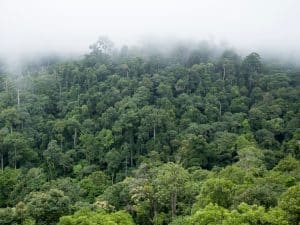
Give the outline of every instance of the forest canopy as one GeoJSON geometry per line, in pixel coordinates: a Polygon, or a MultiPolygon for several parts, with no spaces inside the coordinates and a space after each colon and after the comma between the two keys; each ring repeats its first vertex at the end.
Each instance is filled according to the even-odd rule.
{"type": "Polygon", "coordinates": [[[244,57],[229,49],[216,49],[205,43],[197,45],[179,44],[165,51],[157,47],[124,47],[117,49],[109,39],[101,37],[98,41],[90,46],[90,53],[79,59],[65,60],[46,57],[35,63],[27,63],[18,74],[13,74],[0,65],[0,224],[47,225],[99,224],[124,225],[142,224],[147,225],[182,225],[225,225],[232,224],[297,225],[300,220],[300,88],[300,69],[296,66],[272,62],[253,52],[244,57]]]}

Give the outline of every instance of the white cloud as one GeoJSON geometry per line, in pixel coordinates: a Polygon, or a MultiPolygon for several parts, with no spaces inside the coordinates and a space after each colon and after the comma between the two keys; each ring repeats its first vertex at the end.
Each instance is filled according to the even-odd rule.
{"type": "Polygon", "coordinates": [[[259,49],[270,50],[276,50],[288,53],[295,52],[300,52],[300,31],[299,27],[300,15],[300,1],[294,0],[198,0],[81,0],[0,0],[0,53],[13,55],[15,56],[26,53],[31,53],[53,51],[65,53],[77,53],[87,51],[89,45],[101,35],[107,35],[114,41],[118,43],[134,43],[144,36],[151,36],[164,39],[171,38],[183,38],[197,40],[212,39],[218,42],[225,41],[239,48],[251,51],[259,49]]]}

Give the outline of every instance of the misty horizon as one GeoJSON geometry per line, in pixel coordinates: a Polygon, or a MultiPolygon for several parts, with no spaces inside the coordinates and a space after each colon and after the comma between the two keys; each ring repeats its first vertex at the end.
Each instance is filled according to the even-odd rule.
{"type": "Polygon", "coordinates": [[[218,1],[139,1],[133,0],[128,2],[110,1],[101,2],[92,0],[84,1],[43,1],[31,0],[27,1],[3,0],[0,3],[0,57],[12,60],[50,54],[70,56],[80,56],[89,52],[89,46],[97,40],[99,36],[108,36],[118,48],[123,45],[134,46],[141,46],[149,42],[156,43],[197,42],[206,41],[211,45],[233,49],[242,55],[252,52],[257,52],[268,55],[275,54],[279,57],[296,60],[299,56],[300,48],[298,41],[300,37],[300,32],[296,25],[300,19],[300,3],[294,0],[282,1],[237,1],[233,0],[224,2],[218,1]]]}

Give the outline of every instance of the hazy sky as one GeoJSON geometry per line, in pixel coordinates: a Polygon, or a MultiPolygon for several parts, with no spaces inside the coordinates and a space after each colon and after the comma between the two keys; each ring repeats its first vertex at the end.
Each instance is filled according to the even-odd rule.
{"type": "Polygon", "coordinates": [[[8,54],[16,56],[22,54],[52,51],[65,53],[76,52],[87,52],[90,44],[96,41],[97,37],[101,35],[106,35],[119,44],[129,44],[136,43],[145,37],[155,38],[167,40],[177,39],[210,40],[219,43],[226,42],[237,48],[245,48],[250,51],[260,49],[281,51],[291,54],[298,54],[300,50],[300,0],[294,0],[172,0],[46,0],[0,0],[0,54],[8,54]]]}

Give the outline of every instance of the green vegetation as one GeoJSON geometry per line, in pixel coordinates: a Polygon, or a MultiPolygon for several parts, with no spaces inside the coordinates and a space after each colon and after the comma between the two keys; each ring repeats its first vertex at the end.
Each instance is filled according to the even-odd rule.
{"type": "Polygon", "coordinates": [[[118,51],[109,40],[103,38],[91,46],[91,53],[78,60],[48,64],[28,65],[18,77],[2,69],[0,79],[0,224],[47,225],[99,224],[124,225],[140,224],[171,225],[231,225],[254,224],[273,225],[298,224],[300,220],[300,80],[300,70],[296,67],[262,61],[256,52],[242,58],[230,50],[219,53],[205,45],[191,47],[183,45],[174,47],[169,53],[154,49],[124,47],[118,51]]]}

